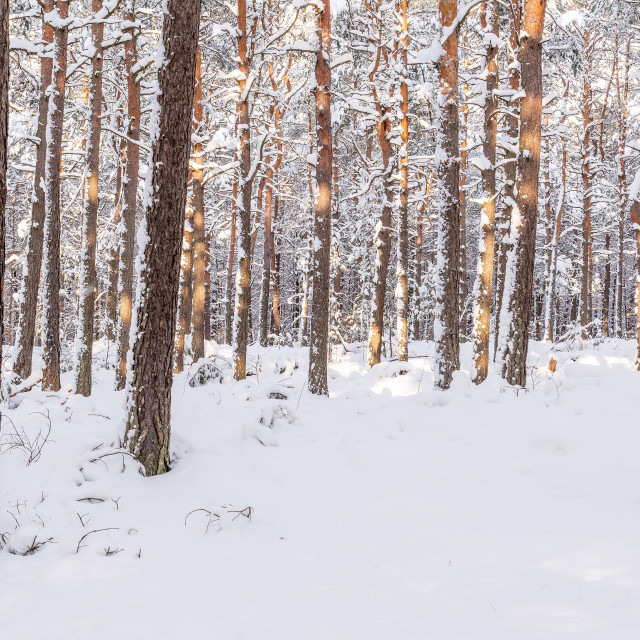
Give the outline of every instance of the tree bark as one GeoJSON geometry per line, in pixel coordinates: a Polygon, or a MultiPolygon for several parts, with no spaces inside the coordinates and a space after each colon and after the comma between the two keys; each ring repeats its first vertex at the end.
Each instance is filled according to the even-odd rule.
{"type": "Polygon", "coordinates": [[[586,69],[583,80],[582,113],[582,177],[583,191],[582,242],[582,269],[580,307],[580,323],[583,328],[582,336],[586,339],[592,332],[585,328],[591,323],[591,280],[592,274],[591,201],[592,175],[591,164],[592,160],[591,149],[591,131],[592,127],[591,108],[591,84],[590,80],[591,46],[589,32],[585,31],[583,46],[586,69]]]}
{"type": "Polygon", "coordinates": [[[238,162],[238,196],[236,204],[239,237],[238,270],[236,280],[236,299],[233,323],[233,375],[236,380],[246,379],[246,363],[249,334],[251,287],[251,199],[252,182],[250,178],[251,161],[250,134],[249,89],[246,84],[250,74],[250,67],[248,47],[247,14],[246,0],[238,0],[238,51],[239,69],[238,86],[239,96],[237,104],[237,127],[239,139],[238,162]]]}
{"type": "Polygon", "coordinates": [[[525,0],[519,54],[522,88],[524,95],[521,103],[520,116],[521,122],[517,166],[517,191],[515,207],[512,219],[511,237],[514,244],[509,256],[505,291],[508,295],[508,302],[501,323],[507,333],[501,352],[503,365],[501,373],[510,385],[526,386],[526,369],[532,306],[540,161],[542,101],[542,38],[547,0],[525,0]]]}
{"type": "Polygon", "coordinates": [[[193,255],[193,222],[194,212],[190,205],[187,205],[183,234],[181,258],[181,272],[179,292],[178,325],[174,353],[174,373],[179,374],[184,370],[184,361],[185,339],[190,326],[190,322],[192,299],[192,277],[193,255]]]}
{"type": "MultiPolygon", "coordinates": [[[[7,193],[8,139],[9,103],[9,86],[10,72],[9,61],[10,51],[9,20],[9,0],[0,0],[0,282],[4,282],[5,270],[5,224],[7,193]]],[[[4,327],[4,302],[0,295],[0,327],[4,327]]],[[[0,338],[0,361],[2,361],[3,342],[0,338]]],[[[13,294],[12,287],[9,287],[9,293],[13,294]]]]}
{"type": "Polygon", "coordinates": [[[127,360],[129,352],[133,297],[133,280],[137,194],[139,175],[139,150],[141,109],[140,108],[140,88],[134,73],[135,66],[137,62],[137,47],[136,38],[138,27],[134,26],[136,18],[135,7],[135,0],[127,0],[124,11],[124,20],[129,26],[124,31],[131,35],[131,39],[125,42],[124,49],[125,72],[127,79],[128,127],[127,161],[125,173],[124,194],[124,205],[122,215],[122,234],[120,240],[120,286],[118,348],[118,367],[116,373],[116,389],[123,389],[126,383],[127,371],[127,360]]]}
{"type": "MultiPolygon", "coordinates": [[[[115,205],[112,224],[113,229],[110,233],[110,242],[108,264],[109,276],[106,306],[106,333],[108,340],[114,342],[117,338],[118,304],[118,295],[120,268],[120,243],[119,234],[122,215],[124,193],[123,186],[123,175],[126,164],[126,140],[121,137],[119,145],[115,145],[115,150],[119,157],[116,175],[115,205]]],[[[120,123],[121,117],[116,120],[120,123]]]]}
{"type": "MultiPolygon", "coordinates": [[[[33,189],[31,213],[31,223],[25,251],[26,259],[23,276],[19,306],[19,320],[13,367],[13,372],[25,380],[32,373],[32,358],[35,335],[39,285],[42,267],[45,218],[45,196],[42,184],[44,180],[47,150],[46,136],[48,113],[48,92],[52,78],[53,60],[49,57],[40,57],[41,69],[39,107],[37,131],[38,144],[33,189]]],[[[45,46],[52,44],[54,35],[52,26],[43,19],[42,30],[43,42],[45,46]]],[[[44,0],[43,14],[50,13],[54,8],[54,0],[44,0]]]]}
{"type": "Polygon", "coordinates": [[[399,0],[398,15],[400,23],[399,52],[399,60],[401,72],[400,93],[401,101],[400,105],[401,115],[400,125],[401,133],[401,146],[399,176],[398,248],[397,282],[396,293],[398,356],[399,361],[408,361],[408,332],[409,298],[408,280],[409,262],[408,215],[409,183],[409,121],[408,117],[409,105],[408,72],[408,0],[399,0]]]}
{"type": "Polygon", "coordinates": [[[98,282],[96,269],[97,227],[99,200],[99,175],[100,161],[101,115],[103,96],[103,82],[102,77],[103,63],[102,44],[104,29],[104,22],[96,17],[102,8],[103,0],[92,0],[92,11],[95,21],[91,26],[94,53],[91,63],[91,72],[89,88],[89,116],[87,128],[85,183],[85,197],[83,209],[83,220],[78,331],[76,342],[77,355],[75,387],[76,393],[85,396],[91,395],[92,387],[92,367],[95,309],[98,282]]]}
{"type": "Polygon", "coordinates": [[[145,220],[147,242],[140,249],[144,255],[136,304],[136,336],[128,387],[126,441],[130,450],[149,475],[162,474],[170,469],[170,435],[173,345],[174,341],[180,268],[180,253],[187,194],[188,165],[190,152],[195,71],[201,4],[200,0],[166,0],[162,35],[164,55],[158,66],[158,107],[152,127],[152,174],[147,178],[145,220]]]}
{"type": "Polygon", "coordinates": [[[499,251],[496,269],[496,305],[494,339],[494,358],[498,351],[501,328],[501,319],[504,302],[504,296],[507,262],[510,246],[509,233],[513,208],[515,203],[515,195],[517,150],[520,118],[518,106],[513,98],[520,90],[520,65],[518,59],[520,26],[522,17],[521,12],[521,0],[509,0],[509,78],[509,87],[512,97],[506,119],[507,124],[506,155],[507,162],[504,168],[505,183],[503,200],[504,205],[499,226],[499,251]]]}
{"type": "Polygon", "coordinates": [[[473,360],[474,360],[472,377],[475,384],[481,384],[488,375],[494,252],[496,201],[496,157],[497,125],[498,53],[497,47],[499,23],[498,8],[494,0],[482,4],[481,25],[483,30],[485,50],[484,127],[482,140],[483,154],[481,176],[483,190],[481,210],[481,236],[474,296],[473,360]]]}
{"type": "Polygon", "coordinates": [[[460,230],[459,182],[460,176],[458,94],[458,50],[459,26],[449,29],[457,18],[457,0],[439,0],[440,38],[442,42],[442,51],[438,64],[439,77],[437,122],[436,129],[436,171],[438,183],[438,202],[436,206],[439,213],[437,249],[435,331],[436,352],[434,378],[436,386],[445,389],[449,388],[455,371],[459,369],[459,296],[460,230]]]}
{"type": "Polygon", "coordinates": [[[331,110],[331,78],[330,59],[331,37],[331,15],[330,0],[322,0],[318,9],[317,36],[317,48],[315,68],[316,85],[315,89],[317,148],[315,211],[314,221],[315,237],[313,247],[313,266],[312,283],[313,291],[311,315],[309,370],[308,386],[311,393],[318,395],[328,395],[327,367],[329,320],[331,223],[331,208],[332,194],[331,185],[333,161],[331,110]]]}
{"type": "Polygon", "coordinates": [[[60,182],[65,101],[68,27],[67,23],[69,4],[67,0],[58,0],[56,7],[57,24],[54,28],[54,56],[51,89],[49,97],[46,140],[47,148],[45,171],[45,236],[46,244],[43,313],[43,340],[45,366],[43,371],[42,388],[54,391],[60,390],[60,291],[61,287],[60,268],[60,182]]]}
{"type": "Polygon", "coordinates": [[[203,97],[201,63],[201,51],[198,47],[196,70],[196,78],[194,104],[194,128],[195,142],[193,147],[192,190],[193,218],[193,293],[192,312],[193,326],[192,341],[193,361],[195,362],[204,357],[205,323],[205,282],[206,260],[203,161],[203,146],[201,140],[203,133],[203,97]]]}

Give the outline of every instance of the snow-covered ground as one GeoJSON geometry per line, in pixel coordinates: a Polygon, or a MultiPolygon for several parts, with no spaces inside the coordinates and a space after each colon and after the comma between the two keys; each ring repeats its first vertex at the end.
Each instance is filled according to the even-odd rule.
{"type": "MultiPolygon", "coordinates": [[[[122,430],[122,394],[112,391],[113,370],[97,369],[97,393],[89,400],[70,394],[70,376],[59,395],[33,390],[15,396],[3,419],[2,440],[6,448],[22,429],[32,444],[39,432],[46,436],[49,414],[53,428],[39,458],[28,465],[25,450],[19,448],[0,456],[0,528],[4,542],[0,558],[0,638],[86,640],[242,639],[279,640],[526,640],[530,639],[637,640],[640,636],[640,374],[633,369],[634,345],[610,340],[594,349],[559,352],[556,374],[548,372],[549,346],[532,345],[532,389],[515,393],[494,374],[478,389],[463,370],[448,393],[433,390],[432,344],[414,343],[411,364],[384,363],[366,373],[362,349],[334,357],[331,367],[331,399],[313,397],[305,390],[306,356],[304,349],[251,349],[252,376],[242,384],[230,380],[228,347],[208,346],[223,377],[195,387],[188,386],[194,370],[177,376],[173,390],[173,471],[158,478],[142,478],[132,460],[116,449],[122,430]]],[[[470,358],[468,348],[462,351],[467,370],[470,358]]]]}

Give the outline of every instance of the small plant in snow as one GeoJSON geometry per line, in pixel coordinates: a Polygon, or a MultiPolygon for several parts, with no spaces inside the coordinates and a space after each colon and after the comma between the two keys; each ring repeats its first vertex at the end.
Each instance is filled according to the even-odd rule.
{"type": "Polygon", "coordinates": [[[52,427],[49,411],[40,414],[46,418],[47,422],[46,432],[40,429],[35,437],[31,438],[21,426],[16,426],[9,417],[0,415],[0,455],[18,450],[25,452],[27,466],[36,461],[40,458],[43,449],[49,440],[52,427]],[[4,428],[3,422],[9,425],[8,429],[4,428]]]}

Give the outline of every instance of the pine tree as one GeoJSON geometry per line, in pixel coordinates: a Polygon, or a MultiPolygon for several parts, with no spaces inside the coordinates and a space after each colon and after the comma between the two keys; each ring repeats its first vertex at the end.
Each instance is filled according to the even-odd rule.
{"type": "Polygon", "coordinates": [[[136,304],[136,329],[131,371],[128,375],[126,442],[130,450],[141,463],[148,475],[162,474],[170,469],[170,444],[172,359],[176,320],[182,234],[187,195],[188,167],[190,152],[195,74],[201,4],[201,0],[167,0],[164,6],[163,43],[163,58],[159,60],[157,104],[151,127],[152,143],[152,169],[147,177],[145,205],[145,228],[147,236],[145,246],[140,248],[144,255],[139,284],[139,294],[136,304]]]}
{"type": "Polygon", "coordinates": [[[315,69],[315,98],[317,151],[315,208],[314,225],[312,291],[309,369],[308,387],[311,393],[318,395],[328,395],[327,368],[328,361],[330,269],[331,217],[333,162],[333,141],[331,115],[331,75],[330,60],[331,38],[331,11],[330,0],[322,0],[318,3],[317,46],[315,69]]]}

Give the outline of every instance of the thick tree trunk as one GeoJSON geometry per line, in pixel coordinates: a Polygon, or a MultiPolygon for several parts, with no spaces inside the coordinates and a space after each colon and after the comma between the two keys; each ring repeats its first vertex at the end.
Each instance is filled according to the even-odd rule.
{"type": "Polygon", "coordinates": [[[315,89],[317,148],[315,215],[314,223],[315,235],[313,250],[313,292],[311,316],[309,369],[308,387],[312,394],[328,395],[327,366],[329,321],[330,273],[331,215],[333,162],[331,110],[331,78],[330,59],[331,37],[331,15],[330,0],[322,0],[318,9],[317,38],[317,48],[315,68],[316,85],[315,89]]]}
{"type": "Polygon", "coordinates": [[[204,198],[203,147],[201,140],[203,123],[203,98],[201,64],[201,51],[198,47],[194,104],[194,134],[196,138],[193,148],[192,189],[193,221],[193,290],[192,313],[193,326],[192,341],[193,361],[195,362],[204,357],[205,319],[205,282],[206,260],[205,223],[204,198]]]}
{"type": "MultiPolygon", "coordinates": [[[[35,335],[39,285],[42,266],[45,219],[45,196],[42,184],[44,180],[47,150],[48,91],[52,78],[53,60],[49,57],[41,57],[41,71],[38,122],[36,135],[38,139],[33,189],[31,215],[31,223],[25,251],[26,259],[23,276],[19,306],[19,320],[13,367],[13,371],[22,378],[28,378],[32,371],[32,358],[35,335]]],[[[53,28],[43,20],[42,35],[45,46],[53,43],[53,28]]],[[[50,13],[54,8],[54,0],[44,0],[43,14],[50,13]]]]}
{"type": "Polygon", "coordinates": [[[474,297],[473,362],[473,380],[477,385],[484,381],[488,375],[494,252],[496,200],[496,156],[497,124],[498,54],[497,46],[499,23],[498,8],[495,1],[491,0],[482,4],[481,25],[483,30],[485,50],[484,127],[482,142],[483,154],[481,173],[482,187],[481,234],[474,297]]]}
{"type": "Polygon", "coordinates": [[[43,328],[44,366],[42,382],[43,389],[58,391],[60,387],[60,291],[61,287],[60,266],[60,183],[65,100],[68,31],[67,23],[69,4],[67,0],[58,0],[56,8],[56,25],[54,29],[54,56],[52,82],[49,98],[46,141],[47,151],[45,170],[45,209],[46,213],[45,232],[46,249],[43,306],[43,328]]]}
{"type": "Polygon", "coordinates": [[[164,55],[158,66],[158,110],[152,128],[152,173],[147,179],[145,221],[147,236],[145,246],[140,247],[143,257],[136,308],[136,336],[128,387],[126,441],[130,450],[143,466],[148,476],[169,471],[172,374],[172,358],[176,319],[182,235],[187,194],[188,167],[191,137],[195,71],[201,0],[165,0],[163,35],[164,55]]]}
{"type": "MultiPolygon", "coordinates": [[[[138,28],[130,25],[125,31],[131,35],[131,39],[124,43],[124,58],[127,81],[128,131],[127,159],[124,188],[124,205],[122,215],[122,234],[120,240],[120,269],[118,353],[118,367],[116,373],[116,388],[121,390],[125,386],[127,374],[127,361],[130,345],[130,336],[132,317],[133,291],[133,281],[136,209],[139,174],[139,150],[141,109],[140,108],[140,88],[134,73],[137,57],[136,37],[138,28]]],[[[127,0],[123,15],[125,22],[131,25],[136,22],[135,0],[127,0]]]]}
{"type": "Polygon", "coordinates": [[[436,208],[439,213],[437,254],[435,328],[436,354],[434,376],[436,386],[445,389],[449,388],[455,371],[459,369],[459,297],[460,231],[459,188],[460,164],[458,138],[459,130],[458,103],[458,49],[459,27],[451,28],[457,16],[457,0],[439,0],[440,38],[444,40],[438,65],[439,77],[438,102],[439,106],[436,133],[436,169],[438,184],[438,201],[436,208]]]}
{"type": "MultiPolygon", "coordinates": [[[[85,396],[91,395],[92,385],[92,367],[95,309],[98,282],[96,268],[97,226],[99,199],[99,178],[101,127],[101,114],[103,97],[102,78],[103,61],[102,46],[104,27],[102,20],[97,20],[91,27],[94,52],[91,64],[91,72],[89,88],[89,114],[87,136],[85,180],[85,197],[83,211],[83,219],[79,306],[78,333],[76,340],[77,359],[75,385],[76,393],[85,396]]],[[[103,0],[92,0],[92,12],[95,19],[102,8],[103,0]]]]}
{"type": "Polygon", "coordinates": [[[508,259],[505,293],[509,293],[501,322],[505,335],[501,345],[502,375],[510,385],[526,386],[529,334],[532,306],[540,161],[542,101],[542,38],[547,0],[527,0],[524,5],[523,23],[521,32],[519,56],[523,97],[520,110],[521,121],[517,167],[517,193],[515,206],[518,216],[512,216],[511,238],[514,243],[508,259]]]}
{"type": "Polygon", "coordinates": [[[246,363],[249,334],[251,291],[251,201],[252,183],[250,177],[251,162],[249,96],[247,84],[250,72],[248,44],[246,0],[238,0],[238,46],[239,74],[238,83],[239,99],[237,105],[237,129],[239,138],[238,163],[238,197],[236,203],[239,241],[238,266],[236,281],[236,298],[233,325],[233,375],[236,380],[243,380],[246,376],[246,363]]]}
{"type": "Polygon", "coordinates": [[[398,257],[396,294],[398,357],[399,361],[408,361],[408,332],[409,298],[408,278],[409,264],[408,211],[409,187],[409,121],[408,117],[409,101],[408,78],[408,0],[399,0],[398,15],[400,23],[399,52],[399,61],[401,72],[400,92],[401,102],[400,106],[401,112],[401,146],[399,176],[398,246],[398,257]]]}

